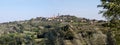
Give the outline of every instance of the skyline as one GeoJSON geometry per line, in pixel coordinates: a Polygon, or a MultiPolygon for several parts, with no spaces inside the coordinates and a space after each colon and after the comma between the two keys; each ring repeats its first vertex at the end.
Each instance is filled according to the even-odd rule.
{"type": "Polygon", "coordinates": [[[22,20],[26,20],[37,17],[51,17],[58,14],[59,13],[64,15],[64,14],[68,15],[66,14],[74,15],[78,17],[82,17],[90,19],[104,20],[104,17],[103,19],[101,14],[98,14],[98,13],[100,9],[101,8],[97,8],[97,4],[98,5],[100,4],[100,0],[94,0],[90,1],[86,0],[0,0],[0,23],[2,22],[17,21],[22,20]]]}

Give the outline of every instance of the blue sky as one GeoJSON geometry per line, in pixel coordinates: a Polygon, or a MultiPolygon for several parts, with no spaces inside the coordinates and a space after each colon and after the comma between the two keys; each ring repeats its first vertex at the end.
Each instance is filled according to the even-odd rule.
{"type": "Polygon", "coordinates": [[[0,0],[0,22],[4,22],[13,21],[18,20],[16,21],[22,20],[26,20],[37,17],[42,17],[40,16],[45,17],[51,17],[58,14],[58,13],[63,14],[69,14],[74,15],[79,17],[83,17],[91,19],[96,19],[100,20],[105,18],[102,18],[102,15],[98,14],[99,10],[99,8],[97,8],[97,4],[98,5],[100,4],[100,0],[0,0]]]}

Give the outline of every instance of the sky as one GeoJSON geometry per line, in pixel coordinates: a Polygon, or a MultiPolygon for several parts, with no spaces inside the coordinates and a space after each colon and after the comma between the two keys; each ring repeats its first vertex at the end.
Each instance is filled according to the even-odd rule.
{"type": "Polygon", "coordinates": [[[98,14],[98,13],[100,9],[96,7],[98,6],[97,5],[101,4],[100,3],[100,0],[0,0],[0,23],[2,22],[17,21],[24,20],[28,20],[32,18],[39,17],[51,17],[57,15],[59,13],[60,15],[64,14],[63,15],[71,14],[69,15],[74,15],[78,17],[82,17],[90,19],[104,20],[104,19],[101,14],[98,14]]]}

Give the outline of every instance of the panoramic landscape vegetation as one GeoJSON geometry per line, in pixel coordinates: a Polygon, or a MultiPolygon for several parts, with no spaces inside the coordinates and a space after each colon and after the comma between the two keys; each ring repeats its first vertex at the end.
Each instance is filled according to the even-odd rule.
{"type": "Polygon", "coordinates": [[[30,20],[15,21],[0,23],[0,45],[120,45],[120,0],[100,0],[102,4],[96,5],[96,7],[101,8],[103,8],[104,9],[98,12],[99,13],[103,15],[103,17],[107,20],[102,20],[90,19],[76,16],[68,14],[67,15],[59,14],[57,16],[49,17],[39,17],[28,19],[30,20]]]}

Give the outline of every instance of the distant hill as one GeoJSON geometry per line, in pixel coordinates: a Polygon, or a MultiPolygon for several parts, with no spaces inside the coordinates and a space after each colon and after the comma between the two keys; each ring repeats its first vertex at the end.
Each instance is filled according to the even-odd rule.
{"type": "Polygon", "coordinates": [[[47,18],[43,17],[39,17],[28,20],[22,21],[18,21],[3,23],[0,24],[0,45],[12,45],[10,44],[15,45],[107,45],[108,36],[107,35],[107,31],[108,29],[102,25],[105,23],[107,23],[107,21],[99,20],[92,20],[84,18],[80,18],[75,16],[66,15],[62,15],[60,16],[53,17],[47,18]]]}

